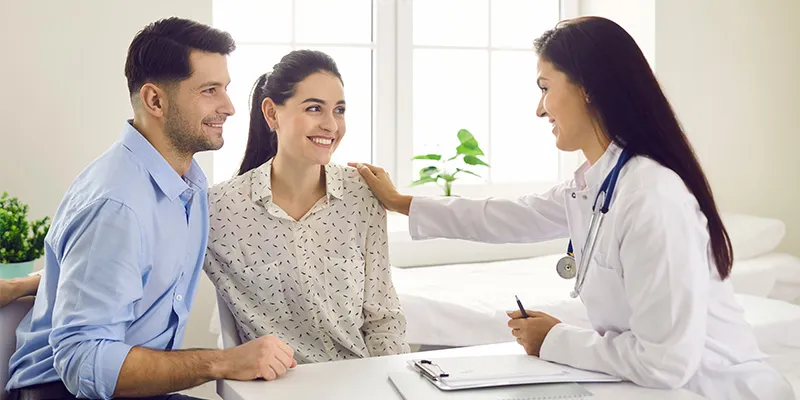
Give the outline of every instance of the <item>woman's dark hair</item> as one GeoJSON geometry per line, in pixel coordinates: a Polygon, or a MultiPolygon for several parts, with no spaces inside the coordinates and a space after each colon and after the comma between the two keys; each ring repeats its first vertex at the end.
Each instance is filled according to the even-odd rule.
{"type": "Polygon", "coordinates": [[[254,84],[251,95],[251,103],[249,133],[245,153],[237,175],[241,175],[263,164],[273,158],[277,152],[277,134],[268,126],[262,111],[262,104],[265,98],[270,98],[276,105],[282,105],[295,94],[296,85],[310,75],[319,72],[326,72],[335,76],[342,81],[337,65],[332,58],[323,52],[310,50],[295,50],[284,56],[273,68],[272,72],[261,75],[254,84]]]}
{"type": "Polygon", "coordinates": [[[590,100],[587,106],[610,139],[629,150],[631,154],[649,157],[675,172],[695,197],[708,222],[711,246],[717,269],[722,279],[729,277],[733,260],[732,245],[717,208],[710,187],[692,148],[646,59],[632,37],[616,23],[600,17],[582,17],[561,22],[553,29],[547,31],[534,42],[535,50],[543,61],[549,62],[558,70],[564,73],[575,84],[582,87],[590,100]]]}

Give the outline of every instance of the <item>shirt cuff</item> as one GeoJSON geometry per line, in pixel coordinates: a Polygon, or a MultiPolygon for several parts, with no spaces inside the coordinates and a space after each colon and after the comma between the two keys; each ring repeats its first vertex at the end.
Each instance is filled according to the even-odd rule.
{"type": "Polygon", "coordinates": [[[562,352],[572,350],[570,349],[564,349],[565,345],[563,343],[565,336],[574,328],[564,323],[559,323],[553,326],[546,336],[540,349],[540,358],[548,361],[559,362],[565,357],[562,357],[562,352]]]}
{"type": "Polygon", "coordinates": [[[424,233],[423,222],[420,220],[425,218],[425,206],[426,202],[430,202],[430,200],[423,196],[412,196],[412,200],[409,209],[409,234],[413,240],[420,240],[429,238],[424,233]]]}
{"type": "Polygon", "coordinates": [[[92,363],[88,363],[84,364],[83,371],[80,378],[79,389],[79,393],[91,398],[97,398],[108,399],[112,398],[115,390],[121,368],[127,356],[132,348],[132,346],[125,343],[113,341],[105,341],[95,354],[95,358],[92,363]],[[90,387],[86,387],[87,383],[90,387]]]}

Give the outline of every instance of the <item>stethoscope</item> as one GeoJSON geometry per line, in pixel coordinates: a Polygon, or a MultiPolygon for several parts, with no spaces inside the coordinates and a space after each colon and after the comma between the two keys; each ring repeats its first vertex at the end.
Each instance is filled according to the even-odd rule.
{"type": "Polygon", "coordinates": [[[607,176],[601,186],[595,199],[592,209],[592,215],[589,228],[584,246],[580,263],[576,269],[572,240],[570,239],[567,250],[567,256],[561,258],[558,262],[556,267],[558,275],[565,279],[571,279],[577,277],[575,284],[574,289],[569,295],[574,298],[578,297],[583,286],[589,262],[594,249],[596,240],[605,215],[609,210],[612,197],[620,171],[627,161],[631,158],[631,154],[625,149],[623,149],[615,166],[607,176]],[[598,201],[603,205],[598,211],[597,209],[598,201]]]}

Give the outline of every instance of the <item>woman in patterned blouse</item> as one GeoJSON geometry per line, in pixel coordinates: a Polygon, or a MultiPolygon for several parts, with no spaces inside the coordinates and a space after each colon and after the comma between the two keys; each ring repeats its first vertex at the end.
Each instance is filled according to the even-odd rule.
{"type": "Polygon", "coordinates": [[[240,340],[245,341],[272,334],[294,349],[297,363],[320,362],[409,352],[405,338],[406,321],[392,283],[387,246],[386,213],[355,169],[330,163],[331,157],[345,134],[345,105],[342,79],[335,62],[324,53],[304,50],[289,53],[268,73],[258,79],[253,89],[248,143],[238,176],[214,187],[209,191],[210,237],[204,268],[236,320],[240,340]]]}

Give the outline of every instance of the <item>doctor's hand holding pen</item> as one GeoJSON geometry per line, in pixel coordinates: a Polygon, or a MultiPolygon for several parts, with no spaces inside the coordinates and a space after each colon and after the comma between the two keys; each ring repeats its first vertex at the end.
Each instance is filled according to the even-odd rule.
{"type": "Polygon", "coordinates": [[[512,334],[516,339],[517,343],[521,344],[528,355],[539,356],[541,348],[547,335],[553,327],[562,322],[551,315],[541,312],[525,310],[526,317],[521,311],[508,312],[509,320],[508,325],[512,330],[512,334]]]}
{"type": "Polygon", "coordinates": [[[397,212],[405,215],[409,214],[412,196],[400,194],[396,189],[389,176],[382,168],[364,163],[348,163],[349,166],[356,168],[365,180],[375,195],[387,210],[397,212]]]}

